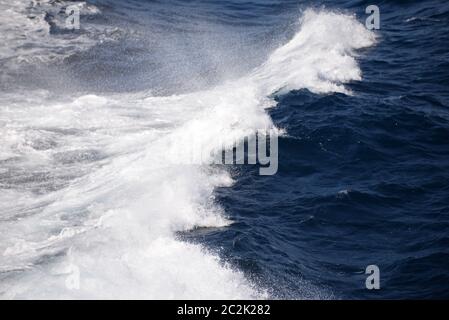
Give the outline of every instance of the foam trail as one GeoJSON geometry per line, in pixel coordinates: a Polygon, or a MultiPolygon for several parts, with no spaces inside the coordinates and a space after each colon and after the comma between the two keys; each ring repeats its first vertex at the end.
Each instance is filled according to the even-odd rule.
{"type": "Polygon", "coordinates": [[[219,150],[223,144],[228,146],[257,129],[275,128],[265,109],[275,103],[267,96],[276,91],[306,88],[314,92],[347,92],[343,85],[347,81],[360,80],[361,75],[353,50],[373,45],[375,37],[351,16],[328,12],[307,11],[303,14],[301,29],[287,44],[274,51],[265,63],[247,76],[206,91],[167,97],[154,97],[144,94],[101,97],[91,95],[78,98],[74,102],[49,105],[45,103],[22,104],[19,108],[1,108],[0,119],[8,119],[8,126],[3,128],[1,156],[5,159],[20,157],[26,172],[51,165],[57,177],[58,170],[74,170],[79,177],[63,188],[37,196],[24,189],[12,189],[0,195],[2,218],[0,225],[0,266],[1,270],[0,295],[4,298],[205,298],[209,299],[264,298],[268,293],[247,280],[243,274],[220,261],[217,255],[198,245],[177,240],[175,233],[198,227],[222,227],[231,223],[214,200],[214,189],[220,186],[231,186],[232,180],[228,172],[207,166],[190,166],[176,165],[177,160],[190,154],[194,146],[192,141],[209,151],[219,150]],[[84,162],[78,150],[85,149],[102,151],[86,153],[95,160],[84,162]],[[52,146],[42,150],[28,147],[39,139],[52,146]],[[28,130],[34,130],[31,138],[28,130]],[[59,135],[51,135],[58,129],[59,135]]]}
{"type": "MultiPolygon", "coordinates": [[[[16,60],[15,63],[34,62],[39,61],[54,62],[55,58],[62,53],[61,48],[66,48],[73,50],[73,39],[67,40],[50,36],[51,23],[55,28],[66,29],[64,16],[61,15],[67,5],[75,5],[80,9],[80,13],[84,15],[89,15],[98,14],[100,11],[94,6],[81,1],[72,1],[68,2],[62,1],[57,2],[48,0],[33,1],[15,0],[0,0],[0,20],[2,23],[0,26],[0,40],[2,43],[0,50],[0,58],[7,60],[16,60]]],[[[94,41],[85,35],[80,35],[76,40],[79,47],[85,49],[94,45],[94,41]]],[[[69,49],[64,52],[70,52],[69,49]]]]}

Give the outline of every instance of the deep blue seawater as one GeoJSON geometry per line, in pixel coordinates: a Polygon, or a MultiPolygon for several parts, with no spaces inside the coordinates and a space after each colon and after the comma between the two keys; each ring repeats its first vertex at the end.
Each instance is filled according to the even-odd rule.
{"type": "MultiPolygon", "coordinates": [[[[364,9],[371,4],[379,5],[381,22],[376,45],[359,51],[357,57],[363,79],[345,85],[353,94],[332,93],[318,94],[302,89],[276,95],[277,107],[267,110],[276,126],[287,132],[279,138],[279,170],[274,176],[260,176],[256,166],[235,166],[232,170],[235,185],[215,190],[216,201],[234,223],[224,228],[200,228],[179,234],[180,239],[204,245],[269,293],[275,298],[396,299],[414,298],[419,299],[449,298],[449,1],[307,1],[285,0],[120,1],[90,0],[103,11],[101,15],[82,17],[81,22],[98,26],[111,26],[148,34],[144,39],[127,34],[124,38],[117,33],[118,41],[104,42],[67,58],[64,64],[37,68],[25,66],[0,86],[5,92],[12,88],[57,89],[62,96],[72,91],[106,93],[151,90],[158,95],[196,91],[221,82],[225,73],[228,78],[239,77],[263,62],[272,50],[285,42],[297,31],[299,14],[309,7],[353,14],[363,23],[367,16],[364,9]],[[365,285],[365,267],[373,264],[380,267],[380,290],[366,290],[365,285]],[[210,48],[209,60],[192,48],[210,48]],[[61,74],[70,74],[71,84],[62,85],[61,74]]],[[[65,36],[65,31],[52,24],[51,34],[65,36]]],[[[114,31],[109,30],[108,37],[114,37],[114,31]]]]}
{"type": "MultiPolygon", "coordinates": [[[[289,133],[279,141],[279,172],[273,176],[259,176],[256,168],[238,169],[236,186],[218,191],[220,202],[237,222],[225,230],[195,235],[198,239],[222,248],[226,257],[252,276],[272,287],[279,297],[293,297],[298,293],[307,297],[308,288],[304,289],[305,283],[311,283],[327,290],[337,298],[401,299],[406,298],[449,298],[449,4],[442,1],[380,1],[381,19],[380,42],[359,57],[364,81],[350,84],[353,96],[339,94],[317,95],[303,89],[277,97],[278,105],[270,113],[276,124],[289,133]],[[368,291],[365,287],[365,268],[372,264],[378,265],[381,273],[381,290],[368,291]]],[[[355,12],[362,18],[369,1],[336,1],[326,6],[355,12]]]]}

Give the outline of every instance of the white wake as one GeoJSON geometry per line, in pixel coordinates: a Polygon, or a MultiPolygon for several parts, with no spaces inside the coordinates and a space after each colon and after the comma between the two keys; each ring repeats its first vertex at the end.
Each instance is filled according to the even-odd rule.
{"type": "Polygon", "coordinates": [[[302,15],[300,29],[289,42],[273,52],[265,63],[244,77],[205,91],[166,97],[154,97],[145,93],[112,95],[105,97],[90,95],[79,97],[68,102],[48,103],[44,94],[27,101],[12,102],[5,98],[0,101],[0,160],[2,164],[0,176],[12,171],[26,178],[12,181],[0,194],[0,297],[5,298],[95,298],[228,299],[269,297],[269,290],[247,280],[243,273],[222,262],[216,253],[207,251],[202,245],[179,241],[175,233],[198,227],[222,227],[232,223],[214,200],[214,189],[220,186],[230,186],[233,182],[229,172],[206,165],[200,166],[177,165],[177,159],[189,156],[194,148],[192,141],[209,151],[219,150],[223,143],[228,146],[257,129],[275,128],[265,109],[273,106],[272,93],[304,88],[316,93],[340,92],[348,93],[343,84],[349,81],[362,79],[357,62],[355,50],[373,45],[376,37],[352,16],[338,13],[308,10],[302,15]],[[60,181],[63,186],[37,195],[27,185],[36,186],[36,178],[50,181],[43,187],[51,189],[51,184],[60,181]],[[64,186],[64,177],[69,173],[76,178],[64,186]],[[32,172],[46,172],[49,176],[33,176],[32,172]],[[9,160],[15,167],[8,167],[9,160]]]}

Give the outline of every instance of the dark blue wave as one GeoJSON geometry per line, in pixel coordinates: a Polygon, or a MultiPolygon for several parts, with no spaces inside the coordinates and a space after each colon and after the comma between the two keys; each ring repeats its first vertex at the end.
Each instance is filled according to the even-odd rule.
{"type": "MultiPolygon", "coordinates": [[[[376,47],[361,53],[360,60],[364,81],[350,84],[353,96],[339,94],[317,95],[303,89],[277,97],[278,106],[270,112],[276,124],[289,133],[280,140],[279,172],[273,177],[260,177],[254,168],[246,167],[236,172],[237,182],[233,188],[218,190],[220,202],[237,222],[224,231],[200,232],[191,235],[215,247],[222,247],[224,256],[268,287],[279,297],[317,297],[317,286],[325,297],[354,298],[449,298],[449,46],[449,4],[441,1],[380,1],[381,17],[380,41],[376,47]],[[377,264],[381,271],[381,290],[371,292],[365,288],[365,267],[371,264],[377,264]]],[[[341,1],[327,6],[355,12],[361,17],[369,1],[341,1]]]]}
{"type": "MultiPolygon", "coordinates": [[[[258,176],[258,169],[252,166],[238,166],[235,170],[236,185],[217,190],[217,200],[235,223],[224,229],[198,229],[180,236],[220,251],[222,257],[278,298],[449,298],[449,2],[439,1],[376,1],[381,11],[381,26],[378,45],[361,52],[358,58],[364,80],[347,85],[354,95],[332,94],[318,95],[303,89],[275,97],[279,105],[269,112],[277,126],[286,129],[287,134],[279,140],[279,172],[273,176],[258,176]],[[381,290],[370,291],[365,288],[365,267],[377,264],[381,272],[381,290]]],[[[297,28],[297,20],[301,9],[312,7],[355,13],[361,21],[366,17],[365,8],[373,2],[350,0],[328,1],[264,0],[194,1],[90,0],[102,11],[101,15],[81,16],[82,23],[119,28],[119,41],[102,42],[90,49],[70,56],[52,71],[20,69],[20,75],[3,84],[7,90],[16,86],[55,87],[62,90],[59,75],[64,74],[71,80],[68,90],[113,91],[136,91],[150,89],[157,93],[201,89],[224,80],[219,75],[240,76],[259,64],[280,43],[284,43],[297,28]],[[208,58],[191,49],[207,45],[203,39],[209,39],[213,50],[208,58]]],[[[60,31],[54,27],[51,32],[57,37],[60,31]]]]}

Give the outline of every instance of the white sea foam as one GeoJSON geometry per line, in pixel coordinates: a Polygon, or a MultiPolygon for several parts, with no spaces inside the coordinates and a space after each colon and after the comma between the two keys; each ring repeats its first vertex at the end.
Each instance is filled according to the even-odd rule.
{"type": "Polygon", "coordinates": [[[0,193],[0,296],[4,298],[249,298],[267,297],[267,291],[248,281],[243,274],[220,261],[216,253],[209,252],[200,245],[183,242],[177,239],[176,232],[190,230],[196,227],[223,227],[233,223],[214,201],[214,189],[220,186],[230,186],[234,182],[227,171],[209,166],[176,166],[177,158],[188,156],[197,143],[210,152],[228,146],[257,129],[275,128],[265,109],[275,104],[268,96],[275,91],[305,88],[318,93],[337,91],[347,92],[342,83],[360,79],[361,75],[353,50],[373,45],[375,37],[351,16],[328,12],[307,11],[303,14],[301,29],[289,42],[275,51],[264,64],[245,77],[205,91],[167,97],[156,97],[146,94],[100,96],[90,95],[77,98],[70,102],[50,103],[43,97],[40,101],[5,104],[0,107],[1,137],[0,159],[5,172],[0,171],[0,182],[9,189],[0,193]],[[66,174],[72,175],[69,185],[62,184],[66,174]],[[13,176],[4,175],[8,171],[17,173],[13,176]],[[36,188],[47,192],[35,193],[36,188]]]}
{"type": "Polygon", "coordinates": [[[90,16],[100,14],[100,10],[96,7],[83,1],[24,0],[0,0],[0,57],[0,81],[5,82],[11,81],[11,73],[15,73],[24,66],[42,64],[47,65],[60,62],[73,54],[87,50],[99,42],[113,40],[118,33],[117,28],[101,26],[92,24],[87,21],[83,21],[80,31],[62,35],[57,32],[67,32],[65,8],[76,5],[81,16],[90,16]],[[52,28],[59,30],[51,34],[52,28]]]}

